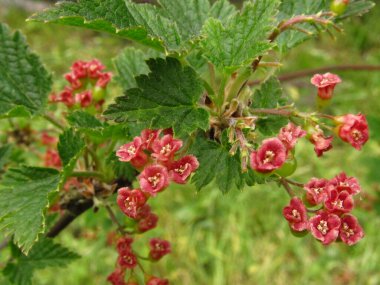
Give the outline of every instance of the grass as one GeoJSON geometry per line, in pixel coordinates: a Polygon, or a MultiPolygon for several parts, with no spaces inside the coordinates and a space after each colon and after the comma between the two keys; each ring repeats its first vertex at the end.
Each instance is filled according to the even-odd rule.
{"type": "MultiPolygon", "coordinates": [[[[311,144],[304,142],[297,147],[299,167],[294,178],[304,182],[313,176],[330,178],[343,170],[360,179],[364,192],[355,212],[365,229],[366,238],[357,245],[351,248],[339,243],[325,248],[310,236],[299,238],[292,236],[281,213],[282,209],[289,201],[284,190],[274,185],[250,187],[241,192],[233,191],[224,196],[211,186],[198,193],[191,187],[172,187],[153,201],[152,207],[160,216],[159,228],[139,238],[136,245],[143,247],[150,237],[157,236],[173,241],[173,253],[155,265],[146,264],[148,271],[169,278],[173,284],[189,285],[200,284],[204,285],[299,284],[380,284],[380,234],[379,200],[380,178],[378,171],[380,153],[378,129],[380,104],[380,73],[358,72],[340,73],[345,83],[338,87],[330,111],[335,114],[361,111],[369,115],[372,139],[361,153],[340,142],[336,142],[333,150],[320,159],[314,155],[311,144]]],[[[20,28],[27,35],[33,49],[39,53],[49,69],[54,71],[56,80],[65,72],[75,59],[98,57],[108,66],[112,66],[110,60],[129,42],[102,34],[51,25],[24,23],[26,15],[19,11],[3,11],[0,17],[13,28],[20,28]]],[[[105,276],[113,270],[116,253],[112,247],[107,246],[107,233],[114,228],[104,213],[104,209],[95,214],[89,210],[58,238],[61,243],[80,253],[84,257],[65,268],[41,270],[34,276],[34,284],[43,285],[54,284],[58,285],[105,284],[105,276]]],[[[380,50],[378,38],[380,10],[378,6],[369,16],[346,23],[346,32],[333,40],[326,35],[303,45],[286,56],[282,73],[307,68],[346,63],[361,63],[380,64],[380,50]]],[[[308,83],[308,77],[284,85],[286,91],[306,110],[312,107],[311,95],[316,92],[308,83]]]]}

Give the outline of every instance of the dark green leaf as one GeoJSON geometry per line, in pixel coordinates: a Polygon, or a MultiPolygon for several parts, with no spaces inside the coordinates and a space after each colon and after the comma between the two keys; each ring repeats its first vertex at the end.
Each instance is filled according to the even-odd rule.
{"type": "Polygon", "coordinates": [[[12,145],[7,144],[9,145],[0,146],[0,169],[1,171],[4,166],[4,165],[8,163],[10,157],[12,152],[12,145]]]}
{"type": "Polygon", "coordinates": [[[19,31],[12,34],[8,27],[4,24],[0,24],[0,117],[6,117],[27,116],[41,113],[46,104],[48,95],[51,89],[51,77],[41,63],[38,57],[30,51],[25,39],[19,31]]]}
{"type": "Polygon", "coordinates": [[[3,177],[0,187],[0,229],[5,231],[9,235],[14,235],[14,242],[21,248],[24,253],[28,253],[32,246],[37,240],[38,234],[44,232],[45,224],[44,211],[48,206],[48,195],[53,192],[58,191],[58,185],[60,178],[59,172],[54,169],[31,167],[24,166],[22,167],[9,169],[3,177]]]}
{"type": "Polygon", "coordinates": [[[102,128],[103,124],[94,116],[84,111],[78,110],[71,113],[67,116],[67,119],[71,126],[78,129],[93,129],[102,128]]]}
{"type": "Polygon", "coordinates": [[[268,79],[262,84],[260,89],[255,92],[252,99],[252,107],[255,108],[277,108],[275,107],[286,105],[288,99],[283,95],[283,91],[280,83],[276,77],[273,76],[268,79]]]}
{"type": "Polygon", "coordinates": [[[236,7],[233,5],[227,0],[217,0],[212,6],[209,12],[209,16],[218,19],[223,23],[226,23],[230,17],[232,17],[237,11],[236,7]]]}
{"type": "Polygon", "coordinates": [[[80,134],[76,132],[72,129],[67,129],[69,130],[66,130],[60,135],[58,145],[58,149],[60,157],[64,167],[66,167],[70,165],[71,164],[75,163],[78,158],[78,157],[85,146],[85,143],[80,134]]]}
{"type": "Polygon", "coordinates": [[[132,167],[130,163],[124,162],[119,161],[118,157],[116,156],[115,152],[112,152],[108,157],[106,162],[107,162],[109,168],[113,170],[116,177],[119,178],[125,179],[131,181],[135,180],[135,179],[137,175],[137,171],[132,167]]]}
{"type": "Polygon", "coordinates": [[[150,75],[142,75],[136,78],[139,88],[131,89],[127,91],[126,96],[120,97],[116,99],[116,103],[110,106],[103,115],[119,122],[128,122],[130,123],[141,122],[145,123],[146,128],[167,128],[172,127],[176,135],[182,135],[190,133],[199,128],[206,130],[208,127],[208,111],[197,106],[197,104],[202,94],[203,88],[201,82],[192,68],[188,67],[182,67],[179,61],[173,58],[165,59],[151,59],[147,63],[151,71],[150,75]]]}

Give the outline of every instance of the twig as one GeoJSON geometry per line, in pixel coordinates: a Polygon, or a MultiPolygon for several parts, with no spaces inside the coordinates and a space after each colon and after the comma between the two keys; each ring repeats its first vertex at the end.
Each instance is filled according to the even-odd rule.
{"type": "Polygon", "coordinates": [[[42,117],[58,128],[62,130],[64,130],[64,126],[57,120],[48,114],[44,114],[43,116],[42,114],[42,117]]]}
{"type": "Polygon", "coordinates": [[[109,205],[105,205],[105,207],[111,219],[117,226],[117,228],[120,233],[120,234],[125,235],[126,233],[126,231],[125,231],[123,226],[120,224],[115,215],[112,209],[109,205]]]}
{"type": "Polygon", "coordinates": [[[285,179],[286,181],[287,182],[292,185],[302,188],[304,187],[304,184],[302,183],[297,182],[289,179],[285,179]]]}
{"type": "Polygon", "coordinates": [[[296,196],[293,190],[288,183],[285,178],[280,178],[279,182],[282,184],[289,195],[290,197],[294,197],[296,196]]]}

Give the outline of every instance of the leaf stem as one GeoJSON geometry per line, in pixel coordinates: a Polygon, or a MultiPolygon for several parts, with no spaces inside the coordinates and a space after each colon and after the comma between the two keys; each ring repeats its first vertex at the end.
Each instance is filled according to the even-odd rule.
{"type": "Polygon", "coordinates": [[[279,181],[283,186],[291,198],[296,196],[293,190],[290,186],[286,179],[282,177],[281,177],[279,181]]]}
{"type": "Polygon", "coordinates": [[[55,118],[48,114],[43,114],[42,117],[58,128],[61,130],[64,130],[64,126],[57,120],[55,118]]]}
{"type": "Polygon", "coordinates": [[[112,209],[109,205],[105,205],[105,207],[110,217],[110,218],[117,227],[117,230],[121,233],[119,234],[125,235],[126,233],[126,231],[125,231],[123,226],[121,225],[117,219],[115,214],[114,213],[112,209]]]}

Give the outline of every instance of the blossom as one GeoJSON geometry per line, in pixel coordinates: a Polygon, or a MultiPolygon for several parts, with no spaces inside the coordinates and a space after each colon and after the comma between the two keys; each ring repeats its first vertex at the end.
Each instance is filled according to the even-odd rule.
{"type": "Polygon", "coordinates": [[[307,211],[301,199],[297,197],[293,197],[290,202],[290,204],[283,209],[283,215],[288,222],[289,222],[290,226],[293,230],[298,232],[303,231],[308,229],[308,222],[307,211]]]}
{"type": "Polygon", "coordinates": [[[66,87],[62,92],[60,92],[58,96],[52,96],[52,102],[61,102],[65,104],[69,108],[75,105],[75,100],[71,88],[66,87]]]}
{"type": "Polygon", "coordinates": [[[355,195],[361,192],[361,187],[359,184],[358,180],[354,177],[347,177],[346,173],[342,172],[330,180],[330,184],[334,185],[334,187],[339,191],[337,192],[346,191],[351,195],[355,195]]]}
{"type": "Polygon", "coordinates": [[[169,285],[169,281],[166,279],[162,279],[157,277],[151,276],[153,277],[150,277],[146,284],[147,285],[169,285]]]}
{"type": "Polygon", "coordinates": [[[362,146],[368,141],[369,137],[369,133],[368,124],[365,116],[361,114],[356,115],[348,114],[348,115],[336,117],[335,120],[338,124],[338,134],[341,139],[346,142],[350,144],[358,150],[361,150],[362,146]]]}
{"type": "Polygon", "coordinates": [[[155,165],[150,165],[146,167],[145,168],[138,177],[140,184],[142,192],[143,191],[155,197],[157,193],[163,191],[169,184],[169,176],[166,167],[162,166],[163,165],[153,164],[155,165]]]}
{"type": "Polygon", "coordinates": [[[364,233],[362,228],[358,222],[357,218],[352,215],[346,215],[342,217],[341,222],[340,232],[339,235],[342,241],[350,246],[357,243],[359,241],[364,237],[364,233]]]}
{"type": "Polygon", "coordinates": [[[352,196],[346,191],[337,192],[339,191],[333,187],[335,186],[330,185],[327,189],[327,198],[325,201],[325,205],[326,209],[330,212],[333,212],[338,214],[350,212],[353,208],[354,206],[354,202],[352,196]]]}
{"type": "Polygon", "coordinates": [[[286,149],[283,143],[277,138],[271,138],[263,141],[261,147],[257,151],[253,151],[250,157],[251,167],[256,171],[265,173],[270,172],[281,167],[284,163],[286,159],[286,149]]]}
{"type": "Polygon", "coordinates": [[[131,218],[135,219],[137,216],[138,210],[145,204],[147,200],[145,196],[141,190],[137,189],[131,190],[127,187],[123,188],[120,188],[118,192],[117,201],[117,203],[124,214],[131,218]]]}
{"type": "Polygon", "coordinates": [[[340,219],[337,215],[327,212],[321,211],[309,220],[310,230],[313,236],[317,239],[321,241],[324,245],[328,245],[336,240],[338,236],[341,223],[340,219]]]}
{"type": "Polygon", "coordinates": [[[187,180],[188,177],[199,167],[199,163],[196,157],[192,155],[188,155],[183,157],[179,160],[172,163],[169,168],[169,174],[171,179],[175,182],[179,184],[185,184],[187,180]]]}
{"type": "Polygon", "coordinates": [[[49,146],[56,145],[57,141],[58,141],[56,137],[51,136],[46,132],[42,132],[41,139],[41,143],[44,145],[49,146]]]}
{"type": "Polygon", "coordinates": [[[149,255],[151,259],[156,261],[161,259],[164,256],[170,253],[171,251],[171,246],[169,241],[158,239],[160,238],[152,238],[150,241],[149,246],[150,244],[150,251],[149,255]]]}
{"type": "Polygon", "coordinates": [[[126,236],[121,238],[117,241],[117,245],[116,247],[119,254],[122,254],[124,252],[128,252],[132,250],[131,247],[131,246],[133,242],[133,238],[128,236],[126,236]]]}
{"type": "Polygon", "coordinates": [[[149,213],[147,216],[139,221],[137,227],[138,227],[138,231],[141,233],[148,231],[156,227],[157,225],[158,220],[158,216],[157,215],[153,213],[149,213]]]}
{"type": "Polygon", "coordinates": [[[95,59],[94,59],[90,61],[89,61],[86,66],[87,68],[87,75],[91,78],[99,78],[101,72],[105,67],[99,60],[95,59]]]}
{"type": "Polygon", "coordinates": [[[59,155],[57,151],[48,149],[50,150],[48,150],[46,151],[44,159],[44,164],[46,167],[50,167],[59,168],[62,166],[62,163],[59,155]]]}
{"type": "Polygon", "coordinates": [[[85,108],[91,105],[92,101],[92,92],[88,90],[85,91],[78,94],[76,94],[76,101],[79,102],[81,107],[84,108],[85,108]]]}
{"type": "Polygon", "coordinates": [[[326,188],[329,184],[329,180],[325,179],[312,178],[308,183],[304,185],[304,189],[308,192],[306,192],[306,198],[309,203],[313,205],[316,205],[321,203],[324,202],[327,197],[326,188]]]}
{"type": "Polygon", "coordinates": [[[324,73],[326,74],[316,74],[312,77],[311,82],[314,85],[318,88],[318,95],[321,99],[326,100],[330,99],[332,96],[336,85],[342,82],[342,81],[338,75],[333,74],[329,73],[324,73]]]}
{"type": "Polygon", "coordinates": [[[142,205],[144,206],[139,207],[137,211],[136,218],[134,219],[139,220],[146,218],[151,213],[151,209],[149,205],[147,204],[142,205]]]}
{"type": "Polygon", "coordinates": [[[302,138],[302,137],[306,136],[306,131],[302,130],[301,126],[297,126],[292,123],[288,123],[285,127],[281,128],[280,132],[278,136],[278,137],[287,149],[288,150],[292,150],[295,146],[297,142],[298,138],[302,138]]]}
{"type": "Polygon", "coordinates": [[[78,60],[73,63],[71,67],[72,73],[73,76],[77,78],[83,78],[87,77],[87,63],[86,61],[78,60]]]}
{"type": "Polygon", "coordinates": [[[153,151],[152,146],[153,142],[154,142],[158,139],[161,132],[161,130],[154,130],[146,129],[141,132],[141,138],[143,142],[145,148],[150,151],[153,151]]]}
{"type": "Polygon", "coordinates": [[[160,161],[165,162],[169,161],[173,159],[174,155],[182,146],[182,141],[180,140],[174,139],[172,135],[168,134],[169,135],[165,135],[160,139],[155,140],[152,144],[153,154],[152,152],[152,157],[153,157],[160,161]]]}
{"type": "Polygon", "coordinates": [[[72,89],[76,90],[81,88],[83,84],[82,82],[75,74],[71,73],[68,73],[64,75],[65,79],[69,82],[72,89]]]}
{"type": "Polygon", "coordinates": [[[144,153],[143,148],[144,146],[142,138],[138,137],[135,137],[133,141],[120,147],[116,153],[116,156],[118,156],[120,161],[126,162],[130,162],[134,167],[139,168],[143,166],[147,163],[148,159],[147,155],[144,153]]]}
{"type": "Polygon", "coordinates": [[[125,251],[121,252],[118,258],[118,263],[122,268],[126,268],[131,269],[137,266],[137,258],[135,254],[134,254],[131,249],[130,251],[125,251]]]}
{"type": "Polygon", "coordinates": [[[107,277],[107,281],[114,285],[126,285],[125,280],[124,282],[125,272],[124,270],[120,268],[116,268],[114,272],[113,272],[107,277]]]}
{"type": "Polygon", "coordinates": [[[96,86],[103,88],[106,88],[112,77],[112,73],[108,72],[100,74],[99,78],[96,84],[96,86]]]}
{"type": "Polygon", "coordinates": [[[324,152],[328,151],[329,150],[333,147],[332,144],[333,138],[332,136],[326,137],[324,135],[323,130],[320,129],[319,126],[316,126],[316,131],[312,134],[311,135],[310,140],[314,145],[314,150],[318,157],[322,156],[324,152]]]}

